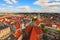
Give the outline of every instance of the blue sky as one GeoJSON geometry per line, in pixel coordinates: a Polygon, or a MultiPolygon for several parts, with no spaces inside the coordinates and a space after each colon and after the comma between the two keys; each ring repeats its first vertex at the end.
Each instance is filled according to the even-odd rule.
{"type": "Polygon", "coordinates": [[[13,12],[14,11],[15,12],[16,11],[17,12],[23,11],[24,12],[28,10],[29,12],[35,12],[36,10],[37,12],[60,12],[59,10],[60,10],[59,8],[60,8],[60,0],[0,0],[0,12],[13,12]],[[56,3],[56,2],[58,2],[56,3]],[[18,9],[19,8],[19,9],[18,9]],[[24,8],[24,9],[23,8],[24,8]],[[23,10],[22,9],[23,9],[23,10]],[[24,11],[23,10],[24,10],[24,11]]]}
{"type": "Polygon", "coordinates": [[[4,1],[5,0],[0,0],[0,4],[1,6],[0,7],[6,7],[11,6],[15,7],[20,6],[30,6],[32,8],[36,8],[37,9],[38,8],[39,10],[40,6],[34,5],[33,2],[37,1],[35,0],[15,0],[18,2],[15,4],[9,4],[4,1]],[[1,5],[4,4],[6,5],[1,5]]]}

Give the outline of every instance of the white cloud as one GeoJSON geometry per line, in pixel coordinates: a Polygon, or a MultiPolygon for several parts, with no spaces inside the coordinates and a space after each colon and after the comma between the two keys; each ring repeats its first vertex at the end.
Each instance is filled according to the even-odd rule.
{"type": "Polygon", "coordinates": [[[35,9],[30,8],[30,6],[18,6],[17,9],[19,9],[20,12],[39,12],[41,10],[35,9]]]}
{"type": "Polygon", "coordinates": [[[60,3],[56,2],[58,3],[50,3],[47,5],[51,7],[54,6],[60,6],[60,3]]]}
{"type": "Polygon", "coordinates": [[[40,10],[38,9],[31,9],[31,12],[40,12],[40,10]]]}
{"type": "Polygon", "coordinates": [[[9,0],[3,0],[8,4],[14,4],[9,0]]]}
{"type": "Polygon", "coordinates": [[[42,8],[41,8],[40,12],[48,12],[51,13],[49,12],[54,13],[60,13],[59,9],[60,10],[58,7],[44,7],[42,8]]]}
{"type": "Polygon", "coordinates": [[[30,7],[28,6],[20,6],[16,7],[21,11],[19,12],[30,12],[30,7]]]}
{"type": "Polygon", "coordinates": [[[40,6],[44,7],[42,6],[46,7],[45,6],[47,7],[48,6],[60,6],[60,0],[54,0],[53,3],[47,3],[51,1],[49,0],[44,0],[46,1],[42,0],[37,0],[37,1],[32,4],[34,4],[40,6]]]}
{"type": "Polygon", "coordinates": [[[8,4],[16,4],[17,2],[17,0],[3,0],[8,4]]]}
{"type": "Polygon", "coordinates": [[[0,8],[0,12],[39,12],[39,10],[37,9],[33,9],[29,7],[31,6],[18,6],[14,8],[13,6],[10,6],[6,8],[0,8]]]}
{"type": "Polygon", "coordinates": [[[47,6],[47,5],[49,1],[50,0],[44,0],[46,1],[42,0],[37,0],[37,1],[33,3],[36,5],[43,6],[47,6]]]}
{"type": "Polygon", "coordinates": [[[55,12],[60,13],[60,10],[59,12],[60,9],[59,10],[60,7],[58,9],[58,6],[60,6],[60,2],[59,3],[60,0],[54,0],[53,3],[47,3],[52,0],[44,0],[46,1],[42,0],[37,0],[37,1],[33,3],[36,5],[41,6],[40,12],[55,12]]]}
{"type": "Polygon", "coordinates": [[[15,5],[17,2],[17,0],[11,0],[15,5]]]}

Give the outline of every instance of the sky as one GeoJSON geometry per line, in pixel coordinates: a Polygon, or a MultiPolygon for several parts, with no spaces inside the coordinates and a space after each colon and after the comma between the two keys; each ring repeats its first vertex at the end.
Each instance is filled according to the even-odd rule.
{"type": "Polygon", "coordinates": [[[60,0],[0,0],[0,12],[56,12],[60,13],[60,10],[59,12],[60,8],[60,0]]]}

